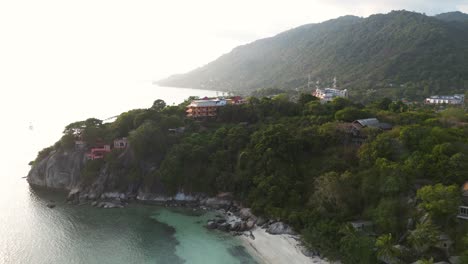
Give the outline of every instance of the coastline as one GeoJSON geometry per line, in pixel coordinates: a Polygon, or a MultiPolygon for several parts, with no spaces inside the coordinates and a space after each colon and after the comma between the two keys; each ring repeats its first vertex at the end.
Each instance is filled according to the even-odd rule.
{"type": "Polygon", "coordinates": [[[302,246],[295,236],[283,234],[284,235],[272,235],[266,232],[266,230],[256,226],[252,231],[252,233],[255,238],[254,240],[248,236],[239,236],[242,242],[249,253],[257,260],[261,263],[270,264],[296,263],[299,264],[329,264],[334,263],[316,256],[312,257],[309,257],[303,254],[301,250],[302,246]]]}
{"type": "MultiPolygon", "coordinates": [[[[331,262],[316,256],[308,256],[304,254],[304,249],[300,242],[298,235],[280,234],[274,235],[267,233],[265,228],[255,225],[252,229],[234,234],[235,232],[218,229],[223,232],[229,232],[234,237],[236,235],[247,252],[260,264],[281,264],[286,263],[309,264],[331,264],[340,262],[331,262]]],[[[115,200],[111,201],[108,200],[88,201],[75,205],[80,205],[87,204],[95,207],[108,208],[122,208],[129,204],[134,204],[151,205],[165,207],[176,207],[198,209],[206,212],[211,211],[223,216],[228,223],[248,223],[244,216],[244,221],[241,217],[242,213],[246,212],[250,217],[257,218],[250,214],[250,210],[244,211],[247,208],[236,210],[237,212],[233,214],[228,211],[219,208],[227,205],[225,200],[217,198],[213,198],[205,199],[203,203],[193,201],[194,197],[179,194],[173,197],[150,197],[153,199],[149,199],[148,194],[144,195],[140,195],[122,205],[115,200]]],[[[120,197],[121,193],[104,193],[104,198],[113,198],[120,197]]],[[[47,189],[39,188],[41,194],[47,189]]]]}

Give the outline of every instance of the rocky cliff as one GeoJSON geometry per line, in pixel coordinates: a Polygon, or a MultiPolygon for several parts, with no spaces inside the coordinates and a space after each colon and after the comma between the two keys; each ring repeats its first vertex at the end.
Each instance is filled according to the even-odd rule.
{"type": "Polygon", "coordinates": [[[58,189],[70,190],[78,186],[81,181],[81,172],[85,163],[85,152],[81,150],[76,150],[72,151],[53,151],[44,159],[36,162],[31,169],[27,177],[29,184],[36,186],[58,189]]]}
{"type": "MultiPolygon", "coordinates": [[[[54,151],[41,160],[38,160],[32,167],[27,177],[29,184],[33,186],[69,191],[68,200],[74,203],[82,203],[90,201],[95,201],[103,207],[118,207],[122,206],[129,200],[135,200],[153,203],[198,203],[214,207],[222,207],[229,206],[231,199],[217,199],[213,198],[207,199],[204,194],[187,194],[182,191],[173,195],[167,194],[162,182],[158,179],[149,186],[146,186],[140,178],[130,179],[129,175],[132,174],[132,163],[136,161],[130,147],[119,154],[113,164],[104,162],[96,176],[90,180],[84,177],[83,174],[87,161],[85,154],[86,150],[61,150],[54,151]]],[[[157,164],[140,163],[139,166],[143,175],[151,173],[157,168],[157,164]]]]}

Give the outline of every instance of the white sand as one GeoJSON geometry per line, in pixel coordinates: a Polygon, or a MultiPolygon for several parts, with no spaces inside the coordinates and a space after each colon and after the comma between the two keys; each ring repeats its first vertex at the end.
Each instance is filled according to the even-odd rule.
{"type": "Polygon", "coordinates": [[[273,235],[269,234],[263,229],[256,227],[252,232],[255,237],[255,240],[247,236],[241,236],[241,237],[250,253],[263,263],[274,264],[283,264],[287,263],[307,264],[313,263],[318,264],[328,264],[331,263],[318,257],[308,257],[303,254],[300,249],[301,249],[300,243],[291,235],[273,235]]]}

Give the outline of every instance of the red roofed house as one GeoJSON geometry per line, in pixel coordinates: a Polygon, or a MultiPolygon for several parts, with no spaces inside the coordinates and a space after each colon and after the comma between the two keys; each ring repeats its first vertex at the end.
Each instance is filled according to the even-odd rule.
{"type": "Polygon", "coordinates": [[[105,154],[110,152],[111,150],[110,145],[104,145],[101,147],[96,147],[91,149],[89,153],[86,154],[86,155],[89,160],[93,160],[100,159],[104,158],[105,154]]]}

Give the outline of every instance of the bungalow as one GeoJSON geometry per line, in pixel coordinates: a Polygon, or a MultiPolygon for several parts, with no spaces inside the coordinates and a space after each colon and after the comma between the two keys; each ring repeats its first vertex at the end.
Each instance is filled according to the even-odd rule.
{"type": "Polygon", "coordinates": [[[453,242],[447,234],[443,233],[440,235],[439,236],[438,241],[435,246],[437,248],[442,250],[448,255],[449,250],[453,244],[453,242]]]}
{"type": "Polygon", "coordinates": [[[349,128],[348,134],[349,132],[352,136],[352,141],[357,144],[359,145],[363,143],[367,137],[366,133],[362,130],[365,128],[373,128],[378,129],[382,131],[386,130],[390,130],[392,129],[392,125],[387,123],[380,122],[377,118],[369,118],[367,119],[362,119],[356,120],[350,124],[348,130],[349,128]]]}
{"type": "Polygon", "coordinates": [[[125,137],[121,138],[119,138],[114,140],[114,148],[117,149],[123,149],[127,148],[127,147],[129,143],[128,144],[128,139],[125,137]]]}
{"type": "Polygon", "coordinates": [[[104,146],[100,147],[91,148],[90,152],[86,154],[87,159],[89,160],[93,160],[100,159],[104,158],[105,154],[110,152],[111,150],[110,145],[102,145],[104,146]]]}
{"type": "Polygon", "coordinates": [[[390,130],[392,129],[392,125],[385,123],[380,122],[377,118],[370,118],[366,119],[363,119],[355,120],[352,124],[355,129],[359,130],[363,128],[368,127],[377,128],[383,130],[390,130]]]}
{"type": "Polygon", "coordinates": [[[350,225],[357,231],[371,231],[371,230],[373,226],[373,222],[369,221],[365,221],[359,220],[358,221],[354,221],[350,222],[350,225]]]}

